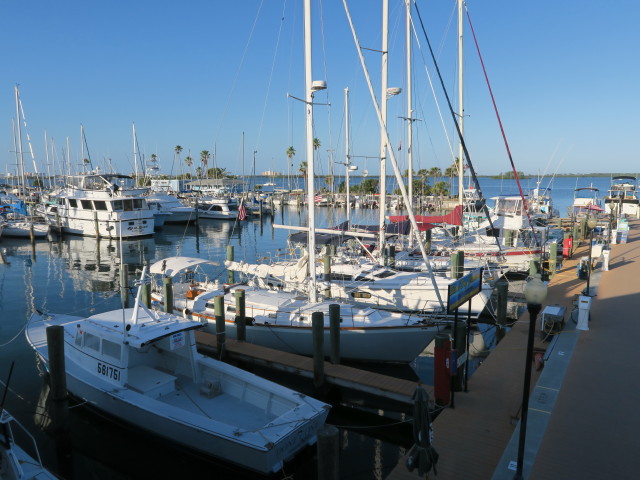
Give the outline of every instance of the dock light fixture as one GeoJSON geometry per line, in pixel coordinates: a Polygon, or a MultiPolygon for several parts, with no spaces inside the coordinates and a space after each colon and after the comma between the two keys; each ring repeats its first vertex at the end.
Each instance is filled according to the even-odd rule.
{"type": "Polygon", "coordinates": [[[544,301],[547,295],[547,286],[541,279],[539,274],[537,274],[527,282],[524,288],[524,293],[529,314],[529,327],[525,365],[525,373],[522,402],[518,449],[517,470],[514,479],[523,479],[523,465],[529,402],[533,349],[533,343],[537,316],[540,312],[544,301]]]}
{"type": "Polygon", "coordinates": [[[592,257],[593,237],[593,233],[595,228],[597,224],[597,220],[593,216],[589,216],[587,220],[587,226],[590,230],[589,243],[589,255],[588,259],[587,282],[586,287],[585,296],[591,296],[590,291],[590,280],[592,269],[592,257]]]}

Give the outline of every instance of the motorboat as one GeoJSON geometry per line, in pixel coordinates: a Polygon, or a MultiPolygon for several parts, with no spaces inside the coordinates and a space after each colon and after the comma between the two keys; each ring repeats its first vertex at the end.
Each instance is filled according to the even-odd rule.
{"type": "Polygon", "coordinates": [[[589,187],[582,187],[574,189],[574,199],[572,204],[568,210],[568,217],[583,217],[591,215],[596,215],[604,211],[599,193],[599,189],[595,187],[591,186],[589,187]]]}
{"type": "Polygon", "coordinates": [[[637,185],[637,181],[635,177],[631,176],[619,176],[611,178],[611,186],[607,194],[604,198],[604,211],[608,214],[614,213],[619,216],[624,215],[628,215],[636,218],[640,218],[640,202],[638,198],[637,185]]]}
{"type": "MultiPolygon", "coordinates": [[[[70,393],[93,407],[141,429],[200,452],[264,474],[275,473],[282,469],[284,463],[306,446],[314,443],[327,417],[329,405],[197,352],[194,331],[204,327],[200,321],[149,309],[142,305],[139,287],[134,308],[113,310],[86,317],[47,313],[33,313],[26,328],[27,340],[46,368],[50,359],[46,333],[48,327],[61,326],[64,330],[64,352],[67,387],[70,393]]],[[[143,283],[147,272],[145,266],[141,279],[143,283]]]]}
{"type": "Polygon", "coordinates": [[[188,257],[170,257],[152,264],[150,271],[157,279],[151,294],[152,300],[164,304],[163,278],[170,278],[173,290],[173,302],[175,310],[207,322],[211,331],[215,333],[214,297],[224,296],[224,312],[227,335],[236,339],[236,308],[235,291],[244,290],[246,315],[250,320],[246,328],[246,341],[277,349],[304,355],[313,355],[312,316],[314,312],[323,312],[325,324],[325,354],[330,354],[330,329],[329,306],[334,303],[340,306],[340,358],[358,361],[376,362],[408,363],[415,359],[450,322],[433,320],[425,316],[384,311],[336,299],[310,302],[308,296],[299,293],[239,284],[228,286],[221,285],[211,277],[218,268],[216,263],[204,259],[188,257]]]}
{"type": "Polygon", "coordinates": [[[150,192],[146,197],[146,201],[156,217],[158,213],[163,213],[166,217],[163,223],[172,224],[177,224],[195,222],[196,216],[195,208],[184,204],[176,197],[167,193],[157,192],[150,192]]]}
{"type": "Polygon", "coordinates": [[[4,408],[0,408],[0,478],[4,480],[55,480],[59,478],[44,467],[35,440],[27,430],[4,408]],[[30,454],[16,442],[14,434],[14,427],[20,429],[23,437],[31,439],[33,455],[30,454]]]}
{"type": "Polygon", "coordinates": [[[51,223],[64,233],[95,237],[120,238],[140,237],[153,234],[155,225],[153,212],[149,208],[144,195],[148,189],[144,187],[137,187],[133,178],[126,175],[94,172],[67,177],[67,185],[60,191],[49,196],[48,200],[44,205],[44,212],[51,223]]]}

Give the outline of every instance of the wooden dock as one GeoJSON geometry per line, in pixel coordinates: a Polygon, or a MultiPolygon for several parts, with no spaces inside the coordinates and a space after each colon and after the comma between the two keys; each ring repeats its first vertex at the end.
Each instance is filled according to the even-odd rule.
{"type": "MultiPolygon", "coordinates": [[[[640,309],[639,283],[640,273],[640,222],[632,221],[627,244],[612,245],[610,270],[601,274],[596,289],[592,282],[592,301],[589,331],[578,331],[569,317],[576,297],[585,287],[585,281],[577,277],[577,261],[588,254],[588,246],[583,243],[550,282],[546,305],[567,306],[565,327],[553,342],[541,342],[538,322],[535,348],[539,351],[547,350],[542,372],[533,371],[524,465],[524,478],[549,479],[590,478],[637,478],[640,419],[635,413],[640,398],[635,380],[640,377],[640,363],[636,361],[640,324],[637,320],[640,309]]],[[[525,313],[469,380],[469,393],[457,393],[455,408],[443,410],[434,422],[434,446],[438,453],[437,479],[512,479],[515,473],[529,315],[525,313]]],[[[419,478],[417,472],[409,472],[403,458],[387,478],[395,480],[419,478]]]]}
{"type": "MultiPolygon", "coordinates": [[[[402,411],[410,412],[413,404],[412,398],[418,383],[339,364],[334,364],[324,361],[324,368],[325,382],[330,385],[348,389],[398,403],[402,411]]],[[[310,379],[314,377],[313,358],[277,350],[245,342],[240,342],[233,339],[226,339],[226,354],[231,360],[260,366],[310,379]]],[[[216,335],[204,332],[196,332],[196,340],[200,349],[215,356],[216,342],[216,335]]],[[[433,390],[431,386],[423,385],[431,395],[433,390]]]]}

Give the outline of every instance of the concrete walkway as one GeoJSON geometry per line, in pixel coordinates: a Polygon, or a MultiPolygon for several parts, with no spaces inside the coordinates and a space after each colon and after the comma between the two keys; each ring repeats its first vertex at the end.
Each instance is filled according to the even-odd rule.
{"type": "MultiPolygon", "coordinates": [[[[573,302],[585,287],[585,281],[577,278],[576,266],[580,257],[588,253],[584,244],[552,279],[545,305],[567,306],[566,328],[550,342],[542,342],[537,333],[536,350],[545,349],[545,367],[540,373],[533,371],[523,477],[541,479],[640,478],[640,439],[640,418],[633,408],[640,404],[640,388],[634,382],[640,375],[638,348],[640,312],[640,222],[631,222],[628,244],[612,245],[610,270],[592,277],[591,290],[593,297],[588,331],[578,331],[570,318],[573,302]]],[[[469,393],[456,393],[456,408],[443,410],[434,423],[434,446],[440,455],[437,478],[432,471],[429,477],[443,479],[512,479],[515,473],[528,319],[526,312],[469,381],[469,393]]],[[[409,473],[402,460],[388,478],[417,478],[417,472],[409,473]]]]}

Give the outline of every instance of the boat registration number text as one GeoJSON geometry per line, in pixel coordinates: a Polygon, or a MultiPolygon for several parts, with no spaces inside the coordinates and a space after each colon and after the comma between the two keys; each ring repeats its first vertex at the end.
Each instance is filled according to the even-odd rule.
{"type": "Polygon", "coordinates": [[[111,379],[118,381],[120,380],[121,370],[108,365],[98,362],[97,369],[98,373],[111,379]]]}

